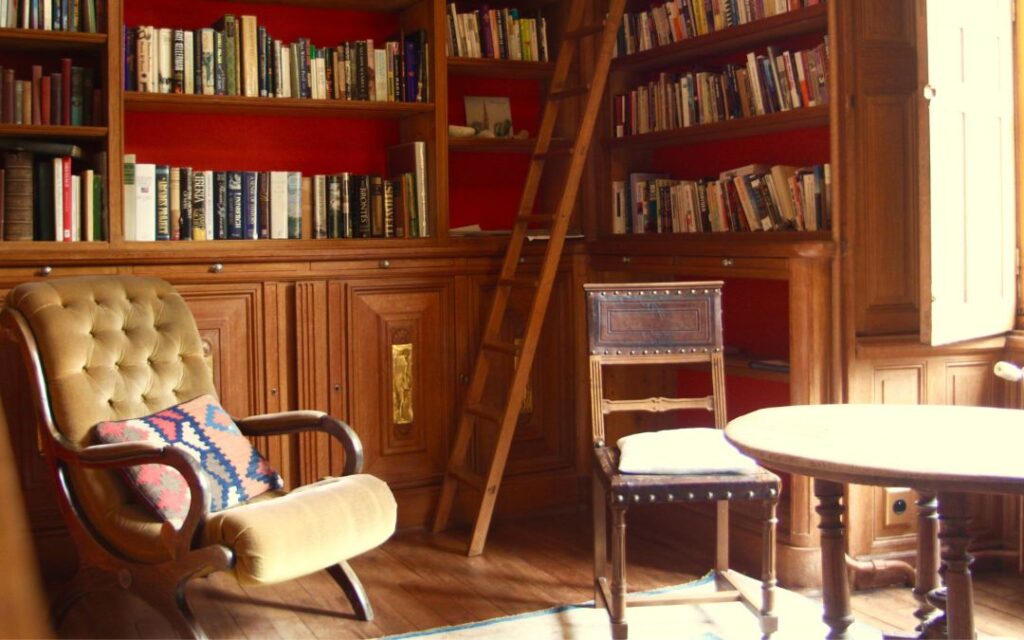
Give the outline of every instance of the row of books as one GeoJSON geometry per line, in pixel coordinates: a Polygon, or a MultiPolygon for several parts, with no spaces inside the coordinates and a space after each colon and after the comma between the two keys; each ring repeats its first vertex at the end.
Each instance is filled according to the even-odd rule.
{"type": "Polygon", "coordinates": [[[459,13],[454,2],[448,5],[447,55],[458,57],[483,58],[545,62],[549,60],[546,19],[538,12],[536,17],[525,17],[518,8],[490,9],[485,5],[478,9],[459,13]]]}
{"type": "Polygon", "coordinates": [[[104,120],[102,110],[102,91],[96,88],[94,70],[89,67],[73,66],[70,58],[60,58],[60,71],[44,75],[42,65],[31,65],[31,79],[18,79],[14,68],[0,66],[0,122],[7,124],[46,125],[98,125],[104,120]]]}
{"type": "MultiPolygon", "coordinates": [[[[108,215],[104,175],[99,171],[84,167],[77,157],[44,154],[23,150],[11,150],[3,153],[3,167],[0,171],[0,239],[11,241],[93,241],[105,239],[108,215]]],[[[105,166],[105,157],[101,153],[96,166],[105,166]]]]}
{"type": "Polygon", "coordinates": [[[312,238],[426,237],[430,235],[427,212],[426,163],[425,142],[413,142],[394,146],[387,150],[389,177],[345,173],[304,176],[298,171],[216,171],[138,162],[134,154],[124,155],[124,236],[127,241],[253,239],[302,239],[304,220],[310,221],[312,238]]]}
{"type": "Polygon", "coordinates": [[[830,172],[828,164],[797,168],[787,165],[753,164],[723,172],[715,179],[683,180],[670,178],[667,174],[651,173],[632,173],[627,181],[613,181],[613,234],[718,232],[733,231],[810,231],[827,230],[831,227],[830,172]]]}
{"type": "Polygon", "coordinates": [[[129,91],[207,95],[385,101],[390,102],[424,102],[428,101],[429,51],[425,31],[419,30],[375,46],[373,40],[350,41],[334,47],[318,47],[305,38],[289,43],[273,39],[264,26],[258,24],[256,16],[226,14],[211,27],[193,30],[147,26],[124,27],[125,89],[129,91]]]}
{"type": "Polygon", "coordinates": [[[824,43],[812,49],[780,52],[770,45],[763,54],[746,53],[746,65],[727,64],[719,71],[692,71],[677,73],[660,73],[657,78],[614,97],[614,136],[619,137],[661,131],[826,104],[828,100],[828,45],[824,43]]]}
{"type": "Polygon", "coordinates": [[[646,10],[625,14],[618,35],[615,52],[616,56],[633,54],[732,27],[818,4],[824,0],[670,0],[655,4],[646,10]]]}
{"type": "Polygon", "coordinates": [[[96,33],[104,30],[102,26],[106,23],[105,6],[104,0],[0,0],[0,27],[96,33]]]}

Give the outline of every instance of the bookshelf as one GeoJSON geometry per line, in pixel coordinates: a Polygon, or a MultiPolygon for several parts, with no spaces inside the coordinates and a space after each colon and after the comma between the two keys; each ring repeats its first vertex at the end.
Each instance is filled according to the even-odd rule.
{"type": "MultiPolygon", "coordinates": [[[[612,63],[600,150],[593,157],[595,184],[590,200],[584,205],[590,276],[594,281],[623,282],[707,279],[722,279],[726,347],[738,348],[743,354],[727,358],[726,368],[730,418],[764,406],[828,402],[832,392],[827,383],[832,376],[826,354],[832,353],[832,282],[837,236],[834,227],[817,230],[726,230],[685,232],[658,221],[658,232],[624,233],[614,225],[613,182],[624,181],[629,196],[630,174],[656,174],[679,180],[717,179],[722,172],[752,164],[808,166],[835,162],[833,135],[836,125],[833,105],[827,104],[740,114],[722,107],[728,119],[710,122],[698,119],[686,126],[622,135],[614,130],[621,113],[618,98],[669,74],[679,78],[700,71],[718,72],[730,64],[745,68],[747,54],[763,55],[769,46],[781,52],[809,49],[830,36],[830,7],[819,3],[617,57],[612,63]],[[749,367],[750,360],[780,360],[789,363],[789,371],[765,371],[749,367]]],[[[780,507],[779,572],[788,583],[799,583],[801,570],[817,545],[810,481],[806,478],[788,478],[780,507]]],[[[756,515],[736,506],[733,530],[741,548],[756,548],[756,515]]],[[[651,371],[642,385],[664,385],[667,395],[686,380],[685,374],[664,376],[651,371]]],[[[620,423],[623,434],[639,428],[668,427],[676,423],[660,418],[653,424],[620,423]]],[[[620,380],[622,397],[630,397],[634,381],[620,380]]],[[[706,527],[700,518],[687,520],[686,528],[697,531],[706,527]]],[[[652,3],[630,4],[632,12],[651,11],[652,3]]],[[[756,569],[757,561],[739,552],[738,560],[756,569]]],[[[697,545],[706,538],[692,536],[697,545]]]]}

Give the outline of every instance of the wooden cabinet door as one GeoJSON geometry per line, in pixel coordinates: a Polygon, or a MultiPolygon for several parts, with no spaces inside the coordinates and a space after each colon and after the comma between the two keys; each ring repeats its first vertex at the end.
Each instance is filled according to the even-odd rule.
{"type": "MultiPolygon", "coordinates": [[[[571,276],[564,271],[558,274],[552,292],[529,381],[515,430],[505,472],[505,476],[569,468],[575,463],[575,423],[573,419],[573,350],[571,276]]],[[[470,286],[469,317],[472,337],[468,345],[465,375],[470,375],[495,287],[494,277],[473,277],[470,286]]],[[[514,289],[510,298],[500,341],[517,344],[525,333],[533,293],[514,289]]],[[[484,406],[499,408],[503,406],[513,376],[513,362],[511,358],[503,358],[492,363],[483,401],[484,406]]],[[[498,426],[488,422],[478,421],[478,437],[474,442],[474,465],[478,471],[485,472],[494,452],[498,426]]]]}
{"type": "Polygon", "coordinates": [[[454,413],[454,354],[453,283],[451,278],[411,278],[391,281],[353,281],[343,288],[329,287],[329,300],[343,294],[348,317],[343,329],[346,338],[344,363],[331,363],[332,370],[345,363],[344,386],[346,392],[347,418],[362,440],[365,458],[364,471],[384,479],[396,490],[438,483],[446,465],[454,413]]]}

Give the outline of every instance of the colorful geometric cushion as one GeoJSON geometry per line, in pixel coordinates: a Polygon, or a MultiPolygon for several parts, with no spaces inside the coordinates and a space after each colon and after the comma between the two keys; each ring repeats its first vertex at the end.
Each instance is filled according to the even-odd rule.
{"type": "MultiPolygon", "coordinates": [[[[253,497],[270,490],[283,488],[283,480],[242,434],[225,410],[208,394],[196,398],[145,417],[99,423],[96,427],[96,439],[101,443],[144,441],[171,445],[191,455],[206,477],[211,511],[219,511],[245,502],[253,497]]],[[[159,515],[176,526],[180,526],[189,509],[191,496],[184,478],[176,469],[163,464],[145,464],[130,467],[126,471],[131,485],[159,515]]]]}

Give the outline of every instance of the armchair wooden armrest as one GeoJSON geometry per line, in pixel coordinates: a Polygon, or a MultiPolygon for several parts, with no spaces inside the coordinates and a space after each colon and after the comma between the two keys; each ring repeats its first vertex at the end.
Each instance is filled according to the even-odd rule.
{"type": "Polygon", "coordinates": [[[174,447],[146,442],[123,442],[117,443],[92,445],[81,449],[58,448],[60,457],[69,464],[89,468],[113,469],[144,464],[163,464],[176,469],[186,481],[190,494],[190,506],[180,529],[176,529],[170,522],[164,522],[161,532],[161,539],[174,558],[183,557],[191,549],[196,533],[209,514],[207,480],[199,471],[199,465],[188,453],[174,447]]]}
{"type": "Polygon", "coordinates": [[[345,461],[342,475],[349,475],[361,473],[363,464],[363,451],[361,442],[355,431],[343,421],[322,412],[305,410],[258,415],[235,420],[237,425],[244,435],[252,436],[282,435],[314,430],[327,433],[340,442],[345,452],[345,461]]]}

